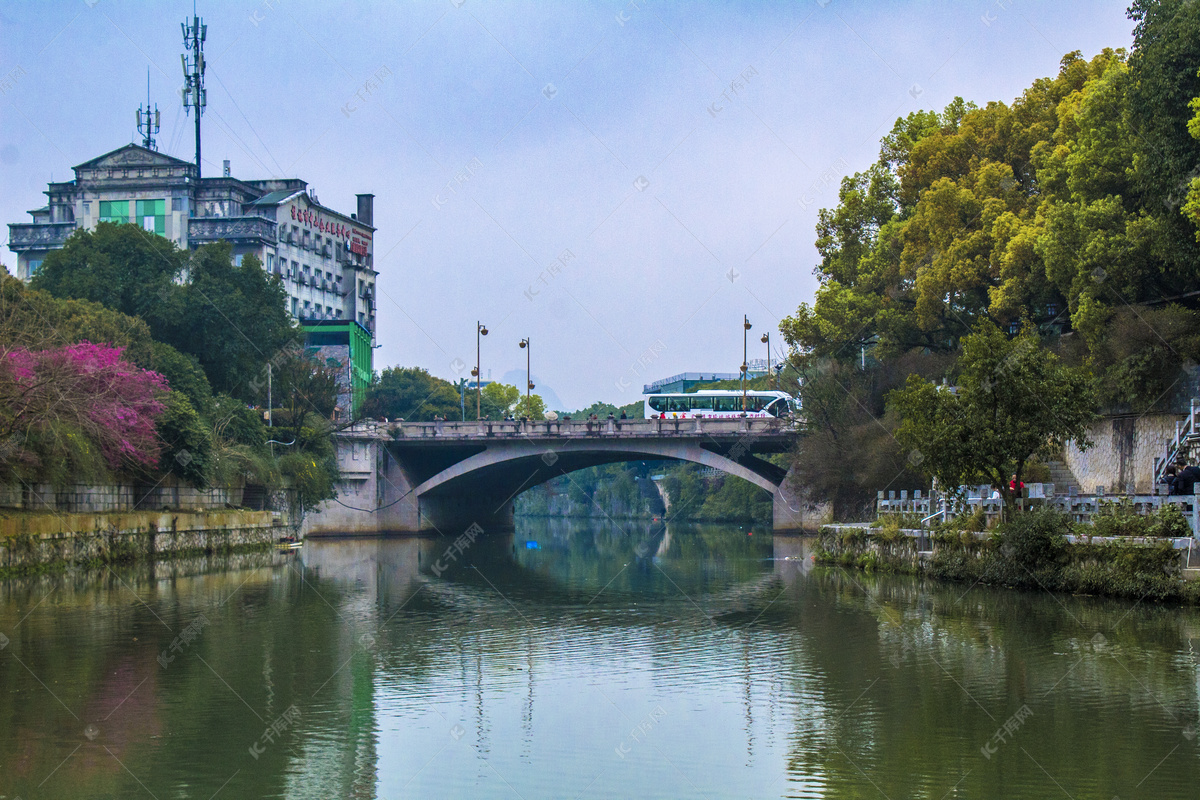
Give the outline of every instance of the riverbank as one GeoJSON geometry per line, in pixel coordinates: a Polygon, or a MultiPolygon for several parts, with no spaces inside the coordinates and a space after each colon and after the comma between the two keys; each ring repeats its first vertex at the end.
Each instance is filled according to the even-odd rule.
{"type": "Polygon", "coordinates": [[[838,525],[823,526],[817,538],[816,563],[854,568],[866,571],[918,575],[946,581],[1164,602],[1200,604],[1200,550],[1200,544],[1189,539],[1130,537],[1098,537],[1062,534],[1048,516],[1029,514],[1027,519],[1011,523],[1001,532],[937,531],[838,525]]]}
{"type": "Polygon", "coordinates": [[[227,510],[179,511],[140,511],[71,513],[0,510],[0,577],[175,557],[247,552],[268,549],[281,538],[295,534],[295,527],[285,513],[274,511],[227,510]]]}

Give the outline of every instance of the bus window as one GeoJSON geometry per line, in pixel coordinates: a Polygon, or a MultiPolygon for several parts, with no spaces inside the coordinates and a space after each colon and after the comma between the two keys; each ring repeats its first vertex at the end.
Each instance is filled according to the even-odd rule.
{"type": "Polygon", "coordinates": [[[732,412],[741,410],[741,402],[740,398],[735,398],[728,396],[718,396],[713,398],[713,410],[721,412],[732,412]]]}
{"type": "Polygon", "coordinates": [[[711,410],[713,407],[713,398],[710,396],[700,395],[696,395],[691,398],[691,408],[694,410],[711,410]]]}
{"type": "Polygon", "coordinates": [[[657,412],[662,412],[666,411],[667,405],[667,398],[657,396],[653,396],[649,398],[648,402],[651,409],[657,412]]]}
{"type": "Polygon", "coordinates": [[[690,411],[690,405],[689,398],[685,397],[672,397],[668,399],[668,412],[679,413],[690,411]]]}
{"type": "Polygon", "coordinates": [[[788,403],[786,399],[780,398],[771,403],[766,410],[774,416],[777,417],[781,417],[786,416],[789,412],[788,403]]]}

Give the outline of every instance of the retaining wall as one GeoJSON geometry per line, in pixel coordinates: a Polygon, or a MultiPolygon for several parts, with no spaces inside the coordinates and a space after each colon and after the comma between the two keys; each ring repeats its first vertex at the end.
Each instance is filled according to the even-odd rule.
{"type": "Polygon", "coordinates": [[[1063,459],[1074,475],[1083,493],[1094,493],[1099,486],[1104,492],[1152,493],[1154,487],[1153,474],[1155,459],[1163,456],[1167,446],[1174,437],[1176,424],[1181,416],[1177,414],[1152,414],[1138,417],[1122,416],[1104,418],[1093,424],[1088,433],[1094,447],[1082,452],[1073,444],[1064,449],[1063,459]]]}
{"type": "Polygon", "coordinates": [[[203,511],[92,513],[10,512],[0,515],[0,572],[23,572],[47,566],[105,563],[178,555],[235,551],[266,547],[296,531],[287,515],[280,511],[203,511]]]}

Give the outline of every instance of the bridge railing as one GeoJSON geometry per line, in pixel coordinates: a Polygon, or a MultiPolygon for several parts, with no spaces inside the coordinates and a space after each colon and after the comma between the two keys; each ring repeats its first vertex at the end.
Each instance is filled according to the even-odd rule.
{"type": "Polygon", "coordinates": [[[423,439],[452,439],[558,437],[562,438],[607,436],[625,438],[677,436],[686,437],[705,435],[760,437],[794,434],[800,430],[798,423],[779,418],[739,418],[735,419],[693,418],[689,419],[624,419],[533,421],[457,421],[366,423],[348,430],[344,433],[386,435],[398,440],[423,439]]]}

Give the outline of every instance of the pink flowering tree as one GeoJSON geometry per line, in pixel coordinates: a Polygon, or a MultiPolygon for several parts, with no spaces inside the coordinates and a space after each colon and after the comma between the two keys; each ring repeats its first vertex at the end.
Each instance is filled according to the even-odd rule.
{"type": "Polygon", "coordinates": [[[62,473],[55,469],[70,453],[85,453],[99,460],[109,470],[152,468],[158,463],[160,447],[154,424],[164,409],[163,398],[168,388],[162,375],[136,367],[123,359],[123,348],[85,342],[37,351],[18,347],[0,351],[0,479],[62,473]]]}

